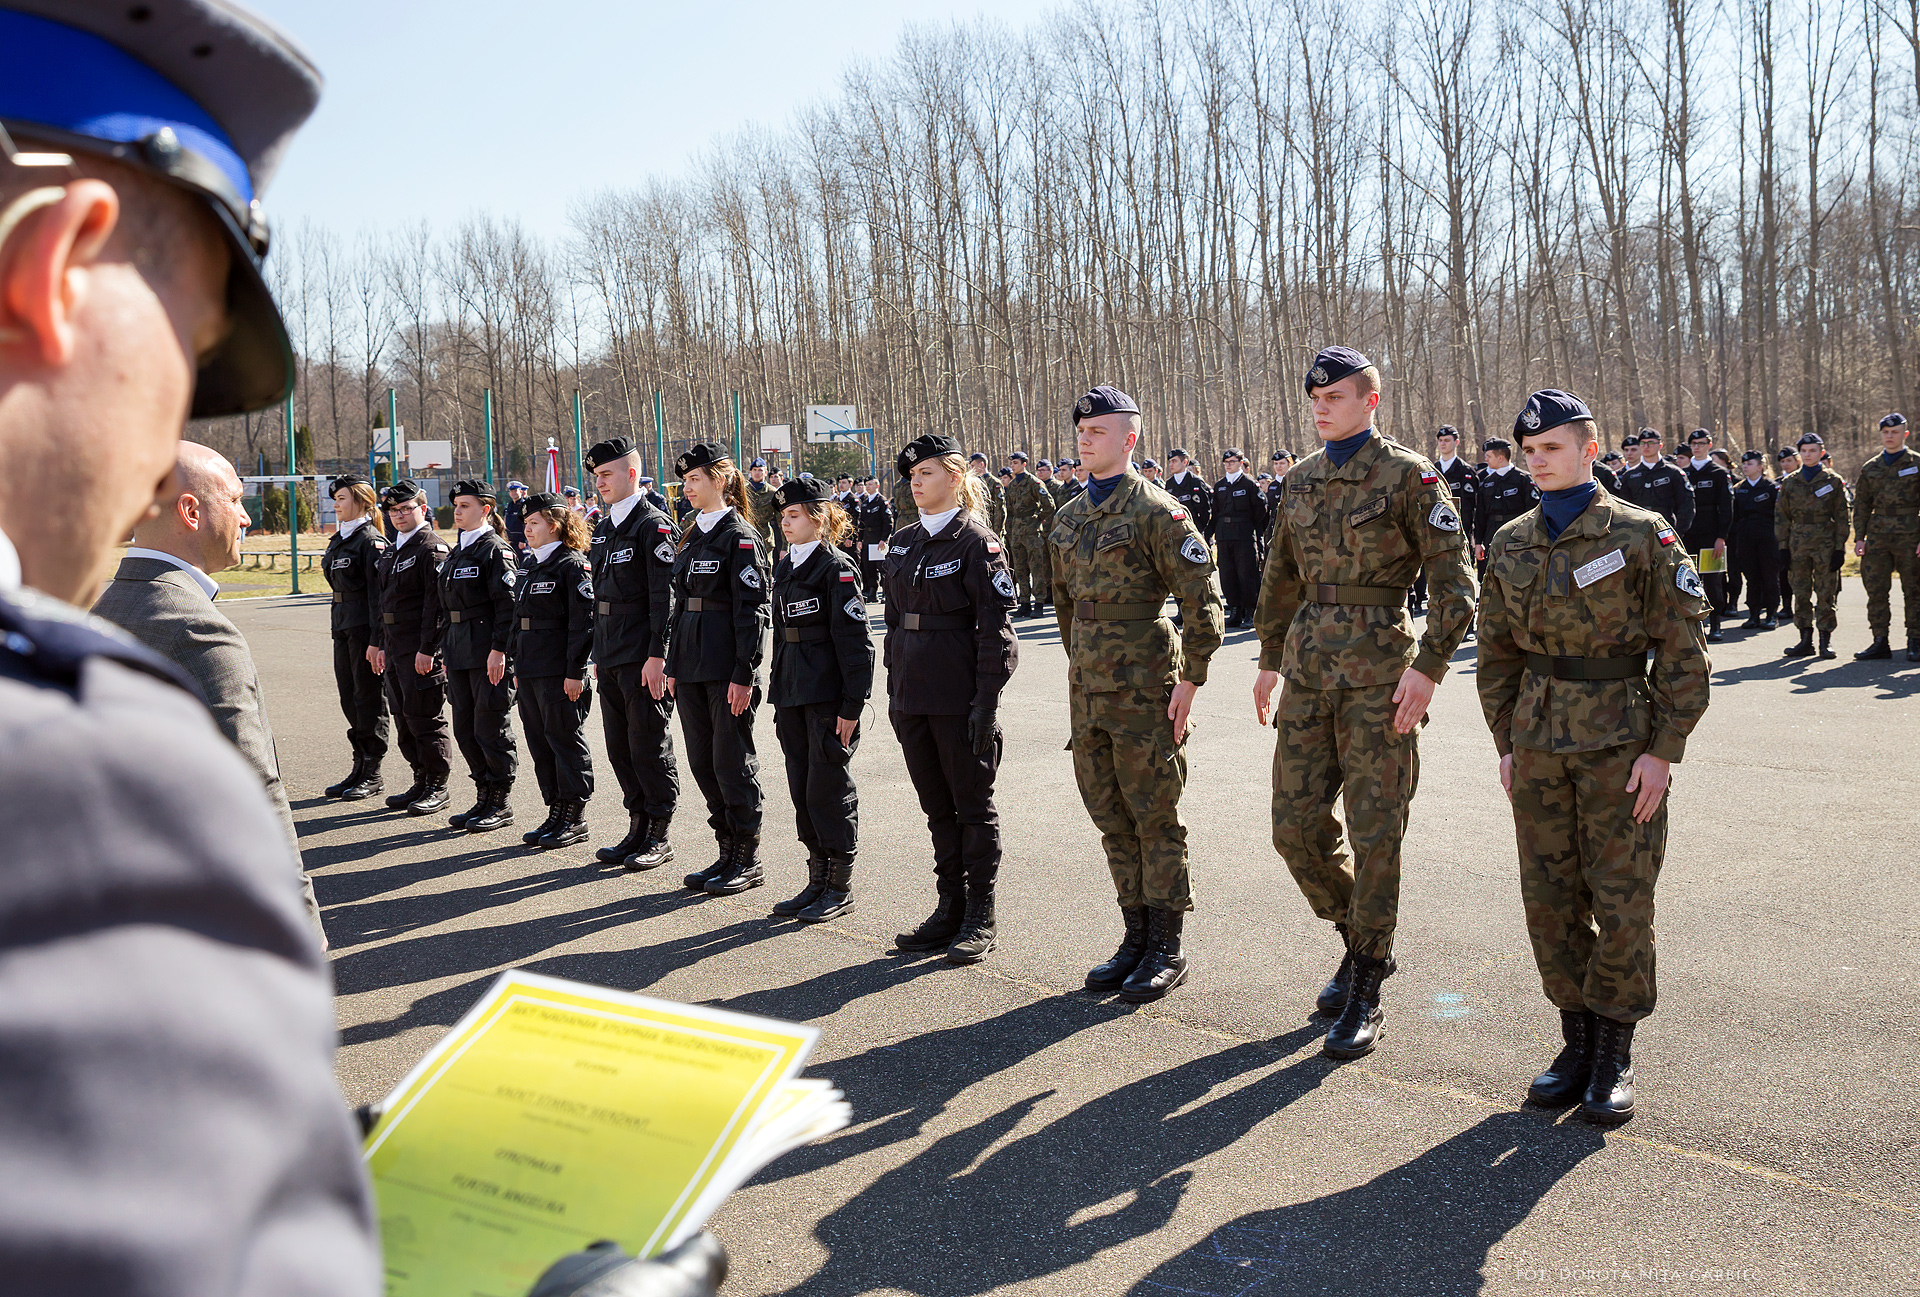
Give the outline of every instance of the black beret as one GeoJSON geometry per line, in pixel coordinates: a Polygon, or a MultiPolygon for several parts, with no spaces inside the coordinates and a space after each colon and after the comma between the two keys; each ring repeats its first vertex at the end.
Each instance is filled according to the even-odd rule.
{"type": "Polygon", "coordinates": [[[1756,461],[1764,462],[1765,457],[1762,451],[1750,449],[1744,452],[1741,457],[1741,462],[1756,461]]]}
{"type": "Polygon", "coordinates": [[[1662,440],[1662,433],[1656,429],[1643,427],[1639,434],[1642,441],[1652,440],[1658,442],[1662,440]]]}
{"type": "Polygon", "coordinates": [[[1880,422],[1879,426],[1883,429],[1894,427],[1907,427],[1907,421],[1902,413],[1894,412],[1885,416],[1880,422]]]}
{"type": "Polygon", "coordinates": [[[944,434],[926,434],[908,443],[899,453],[896,460],[896,466],[901,476],[910,476],[916,465],[927,459],[935,459],[947,455],[959,455],[961,448],[957,440],[944,434]]]}
{"type": "Polygon", "coordinates": [[[1459,434],[1457,429],[1451,425],[1443,425],[1434,433],[1435,437],[1448,436],[1458,438],[1459,434]]]}
{"type": "Polygon", "coordinates": [[[788,506],[815,503],[826,500],[830,493],[825,482],[819,479],[808,477],[785,482],[779,489],[778,493],[781,509],[788,506]]]}
{"type": "Polygon", "coordinates": [[[1780,460],[1797,456],[1797,451],[1792,447],[1787,447],[1783,446],[1778,452],[1776,458],[1780,460]]]}
{"type": "Polygon", "coordinates": [[[1689,434],[1687,440],[1689,444],[1702,440],[1711,440],[1712,434],[1707,430],[1703,428],[1697,428],[1689,434]]]}
{"type": "Polygon", "coordinates": [[[1516,439],[1523,439],[1525,435],[1559,426],[1580,419],[1592,419],[1592,413],[1586,404],[1575,395],[1558,389],[1542,389],[1532,394],[1515,420],[1514,431],[1516,439]]]}
{"type": "Polygon", "coordinates": [[[587,451],[586,462],[590,468],[597,468],[624,458],[635,450],[633,442],[627,437],[617,437],[596,443],[587,451]]]}
{"type": "Polygon", "coordinates": [[[1623,439],[1623,446],[1638,446],[1640,439],[1637,433],[1629,433],[1623,439]]]}
{"type": "Polygon", "coordinates": [[[1144,461],[1142,467],[1159,469],[1160,465],[1154,459],[1149,458],[1144,461]]]}
{"type": "Polygon", "coordinates": [[[1015,449],[1008,456],[1009,459],[1018,460],[1022,462],[1028,462],[1029,458],[1026,452],[1015,449]]]}
{"type": "MultiPolygon", "coordinates": [[[[852,475],[845,473],[841,473],[836,477],[836,482],[841,481],[851,482],[853,480],[852,475]]],[[[810,476],[807,474],[802,474],[803,477],[810,476]]]]}
{"type": "Polygon", "coordinates": [[[1222,463],[1229,459],[1240,459],[1244,460],[1245,457],[1239,449],[1230,447],[1222,453],[1222,463]]]}
{"type": "Polygon", "coordinates": [[[1824,447],[1824,441],[1817,433],[1809,432],[1802,435],[1796,444],[1800,446],[1813,445],[1824,447]]]}
{"type": "Polygon", "coordinates": [[[728,457],[719,446],[708,443],[697,443],[675,460],[674,469],[676,475],[684,478],[686,474],[694,469],[710,468],[728,457]]]}
{"type": "Polygon", "coordinates": [[[372,485],[366,478],[352,473],[345,473],[332,478],[328,485],[328,492],[329,497],[341,490],[360,485],[372,485]]]}
{"type": "Polygon", "coordinates": [[[381,498],[382,508],[388,508],[409,503],[421,497],[423,493],[417,482],[409,478],[395,482],[384,491],[381,498]]]}
{"type": "Polygon", "coordinates": [[[1116,413],[1141,413],[1133,398],[1113,386],[1102,384],[1094,387],[1085,393],[1076,403],[1074,409],[1074,420],[1116,413]]]}
{"type": "Polygon", "coordinates": [[[1511,456],[1512,444],[1504,438],[1496,436],[1486,439],[1483,451],[1491,451],[1498,450],[1511,456]]]}
{"type": "Polygon", "coordinates": [[[975,462],[979,462],[983,463],[987,462],[987,458],[982,452],[976,451],[969,456],[969,463],[975,462]]]}
{"type": "Polygon", "coordinates": [[[1612,463],[1621,461],[1623,457],[1618,451],[1609,451],[1601,456],[1601,463],[1612,463]]]}
{"type": "Polygon", "coordinates": [[[1272,460],[1286,459],[1290,461],[1296,458],[1289,450],[1283,449],[1275,451],[1272,460]]]}
{"type": "Polygon", "coordinates": [[[454,482],[451,494],[454,498],[465,495],[489,503],[497,503],[497,496],[493,486],[481,481],[465,479],[454,482]]]}
{"type": "Polygon", "coordinates": [[[1176,447],[1169,452],[1169,457],[1179,457],[1187,459],[1191,459],[1191,457],[1186,449],[1181,447],[1176,447]]]}
{"type": "Polygon", "coordinates": [[[1319,352],[1303,380],[1304,389],[1310,396],[1315,388],[1329,385],[1372,365],[1371,360],[1356,350],[1342,346],[1331,346],[1319,352]]]}
{"type": "Polygon", "coordinates": [[[563,509],[567,507],[562,497],[548,492],[539,492],[528,496],[522,503],[527,514],[537,513],[548,509],[563,509]]]}

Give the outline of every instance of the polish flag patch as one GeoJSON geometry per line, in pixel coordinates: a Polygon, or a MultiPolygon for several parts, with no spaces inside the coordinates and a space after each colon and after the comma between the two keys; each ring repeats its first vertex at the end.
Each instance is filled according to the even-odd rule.
{"type": "Polygon", "coordinates": [[[1676,533],[1670,528],[1662,527],[1657,530],[1657,537],[1663,546],[1673,545],[1676,541],[1676,533]]]}
{"type": "Polygon", "coordinates": [[[1178,521],[1185,520],[1187,516],[1186,512],[1179,510],[1175,510],[1171,512],[1171,519],[1178,521]]]}
{"type": "Polygon", "coordinates": [[[840,581],[850,583],[856,581],[856,576],[852,573],[843,571],[840,575],[840,581]]]}
{"type": "Polygon", "coordinates": [[[1424,485],[1431,485],[1436,484],[1439,480],[1439,475],[1432,473],[1425,473],[1423,472],[1421,476],[1421,483],[1424,485]]]}
{"type": "Polygon", "coordinates": [[[752,549],[755,543],[750,539],[741,539],[738,543],[740,548],[747,549],[752,549]]]}
{"type": "Polygon", "coordinates": [[[997,543],[990,541],[986,543],[987,552],[996,554],[1001,552],[1001,546],[997,543]]]}
{"type": "Polygon", "coordinates": [[[670,533],[672,527],[668,524],[661,524],[656,528],[660,533],[665,534],[670,533]]]}

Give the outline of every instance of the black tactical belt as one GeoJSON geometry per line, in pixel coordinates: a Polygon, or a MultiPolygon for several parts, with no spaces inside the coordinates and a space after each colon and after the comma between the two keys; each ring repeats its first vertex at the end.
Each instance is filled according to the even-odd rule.
{"type": "Polygon", "coordinates": [[[625,603],[597,602],[596,607],[598,615],[632,615],[643,614],[649,611],[648,605],[637,603],[625,603]]]}
{"type": "Polygon", "coordinates": [[[565,629],[567,624],[564,620],[550,619],[535,619],[523,617],[519,619],[519,629],[523,631],[565,629]]]}
{"type": "Polygon", "coordinates": [[[1621,657],[1559,657],[1529,652],[1525,655],[1527,668],[1531,671],[1558,679],[1578,681],[1602,681],[1645,677],[1647,664],[1644,655],[1621,657]]]}
{"type": "Polygon", "coordinates": [[[458,624],[476,622],[484,622],[490,620],[490,616],[477,616],[471,611],[447,610],[447,616],[451,624],[458,624]]]}
{"type": "Polygon", "coordinates": [[[914,631],[960,630],[972,630],[975,625],[974,618],[955,615],[927,615],[909,613],[903,614],[902,623],[903,629],[914,631]]]}
{"type": "Polygon", "coordinates": [[[730,610],[732,606],[731,600],[724,600],[688,598],[681,605],[682,610],[695,612],[708,611],[723,611],[730,610]]]}
{"type": "Polygon", "coordinates": [[[828,627],[808,627],[806,628],[782,628],[782,635],[785,642],[791,643],[828,640],[832,635],[828,627]]]}
{"type": "Polygon", "coordinates": [[[1100,621],[1121,621],[1158,620],[1163,605],[1143,603],[1123,604],[1080,601],[1074,604],[1074,617],[1079,620],[1100,621]]]}
{"type": "Polygon", "coordinates": [[[1318,584],[1313,587],[1313,601],[1324,604],[1339,604],[1396,607],[1404,605],[1408,592],[1405,587],[1384,587],[1337,584],[1318,584]]]}
{"type": "Polygon", "coordinates": [[[384,625],[392,627],[402,631],[411,631],[419,629],[420,623],[416,621],[403,623],[398,620],[398,614],[387,612],[382,614],[382,621],[384,625]]]}

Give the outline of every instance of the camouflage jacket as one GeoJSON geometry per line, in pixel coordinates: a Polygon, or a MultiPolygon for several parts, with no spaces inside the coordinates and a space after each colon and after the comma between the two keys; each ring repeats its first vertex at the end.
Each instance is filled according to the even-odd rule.
{"type": "Polygon", "coordinates": [[[1700,578],[1688,560],[1682,540],[1662,515],[1611,496],[1601,487],[1592,504],[1552,541],[1537,507],[1499,529],[1490,544],[1477,626],[1477,682],[1484,713],[1501,756],[1518,747],[1555,752],[1587,751],[1644,743],[1648,754],[1679,762],[1688,736],[1708,707],[1710,665],[1699,620],[1709,612],[1700,578]],[[1650,675],[1607,680],[1563,679],[1529,667],[1527,656],[1644,659],[1650,648],[1655,656],[1650,675]]]}
{"type": "Polygon", "coordinates": [[[1775,534],[1778,545],[1793,550],[1809,548],[1821,553],[1844,547],[1849,535],[1848,499],[1844,481],[1829,468],[1825,468],[1809,481],[1801,470],[1790,473],[1782,483],[1775,514],[1775,534]]]}
{"type": "Polygon", "coordinates": [[[1005,491],[997,477],[990,473],[983,475],[975,475],[974,484],[981,491],[985,504],[984,516],[980,520],[998,537],[1004,539],[1008,520],[1005,491]]]}
{"type": "Polygon", "coordinates": [[[1131,470],[1103,504],[1096,506],[1084,491],[1059,508],[1050,536],[1054,600],[1062,643],[1068,647],[1070,687],[1088,692],[1163,688],[1181,679],[1204,685],[1210,660],[1222,643],[1224,616],[1211,554],[1183,505],[1131,470]],[[1184,630],[1177,633],[1162,608],[1169,593],[1181,598],[1184,630]],[[1077,617],[1077,603],[1100,604],[1092,618],[1077,617]]]}
{"type": "Polygon", "coordinates": [[[1030,472],[1023,472],[1014,477],[1004,493],[1004,503],[1007,530],[1002,533],[1003,539],[1009,536],[1043,536],[1051,526],[1057,507],[1056,499],[1050,489],[1030,472]]]}
{"type": "Polygon", "coordinates": [[[1911,541],[1920,535],[1920,454],[1908,447],[1891,460],[1877,454],[1861,468],[1854,487],[1853,532],[1862,541],[1872,537],[1911,541]]]}
{"type": "Polygon", "coordinates": [[[1461,520],[1444,479],[1425,457],[1376,432],[1341,468],[1319,450],[1305,457],[1286,474],[1281,523],[1275,526],[1254,620],[1261,645],[1259,669],[1280,671],[1303,688],[1331,689],[1395,683],[1409,665],[1438,682],[1472,619],[1475,592],[1461,520]],[[1400,589],[1402,596],[1377,604],[1316,601],[1316,585],[1323,584],[1400,589]],[[1429,602],[1425,633],[1416,645],[1404,593],[1424,567],[1428,580],[1429,602]]]}
{"type": "Polygon", "coordinates": [[[771,545],[779,533],[780,493],[764,482],[755,482],[750,479],[744,484],[749,507],[747,523],[771,545]]]}

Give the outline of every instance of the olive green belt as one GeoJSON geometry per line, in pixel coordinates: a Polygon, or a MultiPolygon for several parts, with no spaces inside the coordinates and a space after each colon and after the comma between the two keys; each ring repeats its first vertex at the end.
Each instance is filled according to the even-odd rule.
{"type": "Polygon", "coordinates": [[[1601,681],[1640,678],[1646,675],[1646,659],[1644,655],[1617,657],[1560,657],[1529,652],[1525,654],[1527,668],[1531,671],[1558,679],[1578,681],[1601,681]]]}
{"type": "Polygon", "coordinates": [[[1079,601],[1074,604],[1074,617],[1079,620],[1098,621],[1130,621],[1159,619],[1163,604],[1155,603],[1100,603],[1092,601],[1079,601]]]}
{"type": "Polygon", "coordinates": [[[1337,584],[1318,584],[1313,587],[1313,601],[1324,604],[1340,604],[1397,607],[1405,603],[1408,591],[1405,587],[1385,587],[1337,584]]]}

